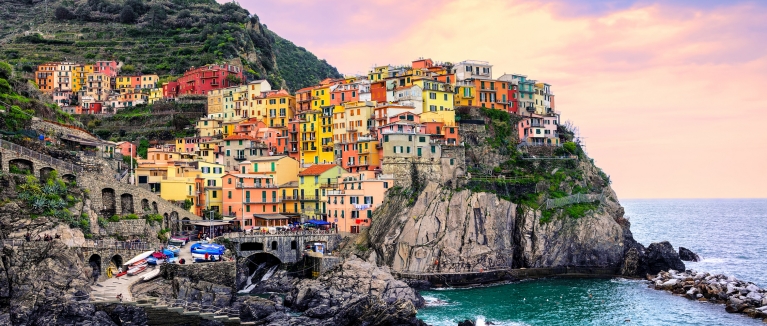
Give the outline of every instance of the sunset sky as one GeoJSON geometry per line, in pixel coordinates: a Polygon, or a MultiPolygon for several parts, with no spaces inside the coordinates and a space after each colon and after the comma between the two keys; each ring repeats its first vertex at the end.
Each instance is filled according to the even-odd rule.
{"type": "Polygon", "coordinates": [[[419,57],[428,57],[438,61],[486,60],[494,64],[494,78],[506,73],[520,73],[551,84],[563,121],[571,120],[579,127],[589,154],[612,178],[614,188],[620,198],[722,198],[767,197],[767,31],[767,2],[751,2],[691,0],[681,1],[477,1],[376,0],[354,1],[292,0],[241,0],[240,4],[259,17],[271,30],[325,59],[345,74],[366,73],[373,64],[406,64],[419,57]]]}

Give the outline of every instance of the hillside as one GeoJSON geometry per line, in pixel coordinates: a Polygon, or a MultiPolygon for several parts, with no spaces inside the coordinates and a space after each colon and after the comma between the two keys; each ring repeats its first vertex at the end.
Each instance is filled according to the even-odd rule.
{"type": "Polygon", "coordinates": [[[9,0],[0,9],[0,60],[8,61],[21,71],[33,72],[36,65],[44,62],[66,60],[80,62],[93,62],[97,60],[116,60],[124,62],[123,72],[155,73],[162,76],[182,74],[187,68],[215,62],[229,62],[243,65],[248,79],[267,79],[275,86],[285,86],[291,90],[302,88],[328,77],[341,77],[336,69],[300,47],[279,37],[261,24],[258,17],[234,3],[219,4],[213,0],[163,0],[159,1],[139,0],[9,0]]]}

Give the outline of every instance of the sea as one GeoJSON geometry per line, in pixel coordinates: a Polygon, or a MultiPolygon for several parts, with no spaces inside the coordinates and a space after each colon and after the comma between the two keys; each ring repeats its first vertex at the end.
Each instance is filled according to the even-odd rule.
{"type": "MultiPolygon", "coordinates": [[[[617,278],[609,279],[572,279],[553,278],[471,288],[430,290],[421,292],[427,303],[417,314],[429,325],[454,325],[463,320],[473,320],[478,325],[729,325],[766,325],[760,320],[725,312],[724,306],[694,301],[665,292],[650,289],[646,281],[617,278]]],[[[639,199],[635,200],[622,200],[635,239],[646,246],[653,242],[668,240],[677,250],[679,246],[688,248],[701,256],[702,261],[697,263],[685,262],[687,269],[732,275],[742,280],[753,282],[762,287],[767,287],[767,199],[639,199]]]]}

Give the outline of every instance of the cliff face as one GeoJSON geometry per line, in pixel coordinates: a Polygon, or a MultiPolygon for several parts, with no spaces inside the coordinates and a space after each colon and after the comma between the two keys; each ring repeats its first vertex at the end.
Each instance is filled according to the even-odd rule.
{"type": "Polygon", "coordinates": [[[390,197],[380,209],[380,214],[370,228],[371,257],[395,271],[412,273],[473,272],[510,268],[531,268],[573,266],[620,268],[624,255],[624,240],[623,211],[611,190],[607,191],[605,198],[596,210],[580,218],[556,217],[547,222],[541,222],[541,211],[513,203],[488,192],[457,191],[431,182],[418,197],[412,207],[407,207],[406,202],[395,196],[390,197]]]}

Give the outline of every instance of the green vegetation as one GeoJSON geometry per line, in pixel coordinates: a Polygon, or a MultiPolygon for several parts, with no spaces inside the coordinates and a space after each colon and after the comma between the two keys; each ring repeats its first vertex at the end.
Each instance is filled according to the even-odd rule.
{"type": "Polygon", "coordinates": [[[87,214],[73,215],[70,210],[79,200],[75,199],[81,196],[77,187],[68,184],[58,176],[57,171],[52,171],[42,181],[29,174],[22,178],[17,178],[16,192],[18,193],[18,197],[25,207],[25,211],[29,212],[31,219],[40,216],[45,216],[53,218],[74,228],[80,228],[86,236],[90,234],[90,220],[87,214]]]}
{"type": "Polygon", "coordinates": [[[0,60],[4,59],[25,72],[33,72],[36,65],[50,61],[92,62],[96,60],[115,60],[124,62],[123,72],[152,73],[165,76],[180,75],[190,67],[222,62],[242,64],[247,79],[267,79],[276,89],[285,84],[293,90],[311,85],[313,81],[331,77],[339,77],[337,70],[304,49],[280,38],[260,24],[258,17],[249,13],[235,2],[220,4],[213,0],[170,0],[166,1],[118,0],[91,0],[85,1],[50,0],[46,1],[20,1],[15,4],[13,15],[4,15],[0,21],[0,39],[4,44],[0,54],[0,60]],[[37,29],[46,32],[27,35],[23,32],[37,29]]]}
{"type": "Polygon", "coordinates": [[[166,229],[159,230],[157,236],[158,240],[159,240],[163,243],[167,241],[168,241],[169,237],[170,229],[164,228],[166,229]]]}
{"type": "Polygon", "coordinates": [[[148,224],[153,225],[155,225],[155,223],[160,224],[163,222],[163,216],[159,214],[149,214],[145,216],[145,218],[148,224]]]}
{"type": "Polygon", "coordinates": [[[14,134],[17,132],[28,128],[33,116],[68,124],[76,124],[74,119],[68,114],[59,109],[57,105],[40,100],[40,93],[36,86],[21,77],[16,77],[14,72],[12,66],[5,62],[0,61],[0,107],[5,113],[0,114],[0,132],[7,134],[14,134]]]}
{"type": "MultiPolygon", "coordinates": [[[[148,105],[141,105],[121,109],[113,116],[104,118],[93,115],[82,115],[78,116],[82,124],[86,125],[88,130],[102,138],[117,141],[125,140],[132,141],[142,138],[157,140],[168,140],[180,137],[194,136],[194,124],[200,117],[204,116],[206,99],[202,97],[189,97],[183,102],[169,102],[163,101],[148,105]]],[[[141,153],[141,146],[137,150],[141,153]]]]}

